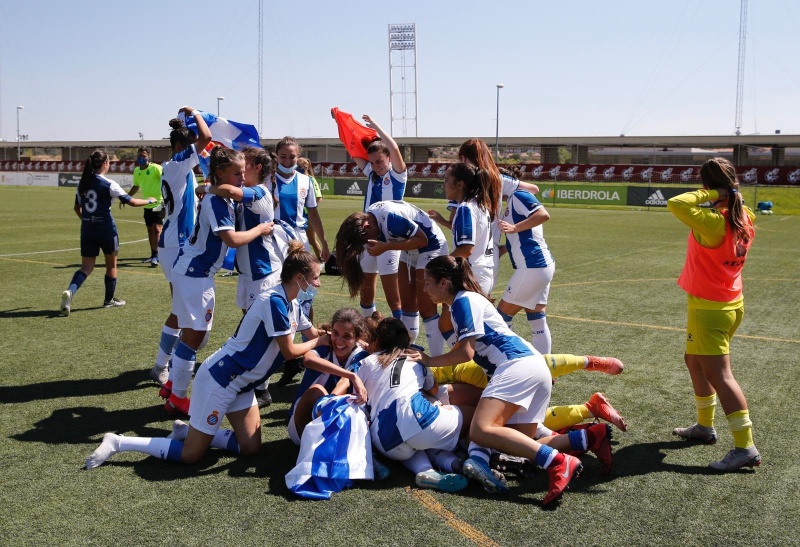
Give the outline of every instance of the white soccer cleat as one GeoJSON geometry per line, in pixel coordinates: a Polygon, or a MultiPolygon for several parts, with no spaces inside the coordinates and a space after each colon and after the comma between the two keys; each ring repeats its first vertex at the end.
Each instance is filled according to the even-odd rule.
{"type": "Polygon", "coordinates": [[[115,298],[112,298],[112,299],[104,302],[103,307],[106,308],[121,307],[126,305],[126,301],[115,298]]]}
{"type": "Polygon", "coordinates": [[[169,379],[169,371],[167,366],[161,368],[157,365],[154,365],[150,372],[150,377],[162,387],[169,379]]]}
{"type": "Polygon", "coordinates": [[[100,445],[86,460],[85,467],[87,470],[96,468],[103,464],[112,456],[119,451],[119,441],[121,436],[109,432],[105,434],[100,445]]]}
{"type": "Polygon", "coordinates": [[[65,317],[69,317],[71,310],[71,302],[73,294],[70,290],[66,290],[62,292],[62,295],[60,309],[61,315],[65,317]]]}
{"type": "Polygon", "coordinates": [[[180,441],[184,441],[188,434],[189,425],[181,420],[175,420],[173,423],[173,428],[171,433],[166,438],[180,441]]]}
{"type": "Polygon", "coordinates": [[[460,474],[453,473],[445,474],[440,473],[433,470],[419,472],[415,478],[416,485],[421,488],[428,488],[448,492],[457,492],[467,487],[468,481],[466,477],[460,474]]]}

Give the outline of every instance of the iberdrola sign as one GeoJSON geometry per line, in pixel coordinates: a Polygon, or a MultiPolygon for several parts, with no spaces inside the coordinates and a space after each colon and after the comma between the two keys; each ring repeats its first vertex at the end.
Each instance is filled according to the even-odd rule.
{"type": "Polygon", "coordinates": [[[577,204],[600,205],[627,205],[627,194],[628,188],[624,186],[588,185],[540,185],[539,200],[544,204],[577,204]]]}

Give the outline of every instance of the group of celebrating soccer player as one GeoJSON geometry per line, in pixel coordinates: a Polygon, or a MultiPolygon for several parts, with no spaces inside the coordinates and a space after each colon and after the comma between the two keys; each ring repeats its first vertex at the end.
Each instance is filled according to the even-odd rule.
{"type": "MultiPolygon", "coordinates": [[[[294,138],[284,137],[271,155],[261,148],[212,148],[206,184],[197,186],[194,171],[212,136],[199,111],[185,106],[180,112],[197,123],[197,135],[176,118],[170,122],[172,158],[163,165],[162,190],[166,217],[159,245],[159,259],[172,292],[172,308],[162,330],[156,362],[151,373],[169,410],[189,415],[188,424],[176,419],[171,434],[159,439],[108,434],[85,462],[88,470],[99,466],[119,451],[138,451],[163,459],[193,464],[212,446],[245,455],[257,454],[261,445],[261,420],[256,392],[288,361],[301,359],[306,369],[289,414],[288,435],[298,446],[325,399],[344,395],[367,407],[372,448],[414,472],[417,486],[453,492],[465,488],[471,478],[493,493],[509,491],[502,471],[546,469],[550,482],[542,505],[554,503],[583,468],[579,455],[592,451],[606,474],[612,469],[611,425],[625,432],[627,423],[600,392],[592,395],[584,405],[548,408],[554,377],[582,369],[619,375],[624,365],[616,358],[553,353],[545,306],[556,265],[543,236],[542,226],[551,216],[534,195],[539,189],[498,169],[485,142],[466,140],[444,176],[449,218],[434,210],[424,211],[403,199],[408,175],[398,144],[369,116],[362,117],[372,137],[348,145],[348,151],[368,180],[363,209],[345,218],[335,238],[335,261],[352,298],[361,306],[340,308],[323,326],[312,325],[312,306],[329,253],[309,163],[303,172],[297,167],[302,149],[294,138]],[[237,305],[245,313],[234,334],[196,369],[196,353],[206,345],[215,313],[214,277],[230,248],[236,249],[237,305]],[[500,255],[508,253],[514,272],[497,307],[489,298],[498,277],[500,255]],[[513,316],[524,308],[531,330],[530,340],[511,330],[513,316]],[[390,314],[384,318],[377,310],[375,294],[379,275],[390,314]],[[422,318],[427,350],[416,344],[422,318]],[[452,251],[442,228],[452,230],[452,251]],[[225,416],[233,429],[220,428],[225,416]]],[[[701,170],[705,189],[673,198],[669,209],[693,229],[681,285],[689,294],[689,323],[686,359],[697,398],[698,422],[692,427],[675,429],[673,434],[699,442],[714,443],[713,413],[717,394],[733,429],[736,449],[711,467],[725,471],[759,464],[745,399],[730,371],[729,340],[741,320],[741,267],[753,236],[752,220],[722,159],[701,170]],[[699,209],[700,202],[715,199],[713,209],[699,209]]],[[[103,176],[108,165],[90,157],[76,197],[76,211],[82,218],[81,247],[84,265],[62,297],[62,312],[67,316],[75,293],[101,250],[115,259],[118,245],[109,206],[113,196],[134,206],[148,203],[131,197],[103,176]],[[93,235],[102,223],[105,236],[93,235]]],[[[375,458],[376,478],[386,477],[386,468],[375,458]]]]}

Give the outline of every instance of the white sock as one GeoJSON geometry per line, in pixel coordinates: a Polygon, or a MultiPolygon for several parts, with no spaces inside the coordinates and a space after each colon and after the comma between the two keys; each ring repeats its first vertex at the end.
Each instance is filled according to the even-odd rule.
{"type": "Polygon", "coordinates": [[[419,325],[420,319],[419,312],[407,312],[403,311],[401,319],[402,323],[406,326],[410,336],[410,341],[413,345],[418,337],[419,329],[419,325]]]}
{"type": "Polygon", "coordinates": [[[160,369],[166,368],[172,356],[174,348],[179,338],[181,330],[172,328],[165,325],[162,327],[161,340],[160,338],[159,348],[156,359],[156,366],[160,369]]]}
{"type": "Polygon", "coordinates": [[[235,454],[239,454],[240,451],[238,442],[233,431],[226,429],[221,429],[216,432],[210,444],[211,447],[226,450],[235,454]]]}
{"type": "Polygon", "coordinates": [[[415,475],[425,471],[429,471],[433,470],[433,465],[424,451],[420,450],[416,450],[410,458],[401,462],[404,466],[415,474],[415,475]]]}
{"type": "Polygon", "coordinates": [[[183,342],[179,342],[173,355],[172,362],[172,366],[170,370],[170,378],[172,381],[172,394],[178,397],[184,398],[187,396],[189,387],[194,370],[196,355],[195,351],[183,342]]]}
{"type": "Polygon", "coordinates": [[[363,305],[360,306],[362,316],[365,317],[371,317],[373,313],[377,311],[376,304],[373,302],[370,306],[366,307],[363,305]]]}
{"type": "Polygon", "coordinates": [[[135,437],[119,436],[119,452],[131,451],[143,453],[165,460],[169,459],[170,449],[174,449],[172,443],[183,444],[179,441],[163,437],[157,437],[153,438],[147,437],[135,437]]]}
{"type": "Polygon", "coordinates": [[[433,316],[424,320],[426,340],[428,345],[428,352],[430,356],[436,356],[444,354],[444,339],[439,327],[439,314],[434,314],[433,316]]]}
{"type": "Polygon", "coordinates": [[[476,460],[481,460],[489,466],[491,450],[487,448],[481,446],[474,442],[470,442],[468,450],[469,457],[476,460]]]}
{"type": "Polygon", "coordinates": [[[551,353],[552,346],[550,329],[547,324],[545,312],[533,312],[526,315],[533,334],[532,339],[532,346],[543,355],[551,353]]]}
{"type": "Polygon", "coordinates": [[[548,428],[541,423],[537,424],[537,428],[534,439],[538,439],[554,435],[554,431],[548,428]]]}

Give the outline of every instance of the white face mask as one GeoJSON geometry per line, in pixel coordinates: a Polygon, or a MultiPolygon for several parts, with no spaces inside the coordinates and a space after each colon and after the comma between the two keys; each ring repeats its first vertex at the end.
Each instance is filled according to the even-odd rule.
{"type": "Polygon", "coordinates": [[[277,164],[277,170],[283,174],[288,175],[294,172],[297,168],[297,164],[296,163],[290,167],[285,167],[281,164],[277,164]]]}
{"type": "Polygon", "coordinates": [[[299,291],[298,294],[298,300],[305,301],[309,301],[314,299],[317,294],[317,288],[311,285],[308,281],[304,279],[307,284],[307,288],[304,290],[301,288],[299,282],[297,283],[299,291]]]}

